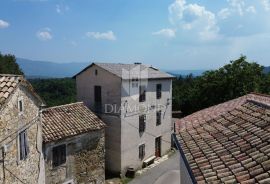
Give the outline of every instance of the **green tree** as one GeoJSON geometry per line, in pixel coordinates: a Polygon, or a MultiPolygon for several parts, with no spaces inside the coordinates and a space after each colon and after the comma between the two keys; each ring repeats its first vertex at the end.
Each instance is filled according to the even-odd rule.
{"type": "Polygon", "coordinates": [[[4,55],[0,53],[0,73],[3,74],[12,74],[23,75],[23,73],[19,66],[16,62],[16,59],[14,55],[4,55]]]}
{"type": "Polygon", "coordinates": [[[245,56],[241,56],[238,60],[232,61],[228,64],[224,66],[219,69],[205,72],[202,76],[195,78],[187,79],[178,79],[174,84],[173,96],[175,101],[173,103],[173,108],[182,110],[185,116],[186,115],[201,109],[214,105],[242,96],[251,92],[260,92],[269,93],[269,87],[266,86],[269,82],[269,77],[266,76],[263,71],[263,67],[256,63],[252,62],[248,62],[245,56]]]}
{"type": "Polygon", "coordinates": [[[36,91],[46,103],[48,107],[66,104],[76,102],[76,93],[75,80],[70,78],[63,78],[59,79],[31,79],[29,80],[32,85],[36,91]]]}

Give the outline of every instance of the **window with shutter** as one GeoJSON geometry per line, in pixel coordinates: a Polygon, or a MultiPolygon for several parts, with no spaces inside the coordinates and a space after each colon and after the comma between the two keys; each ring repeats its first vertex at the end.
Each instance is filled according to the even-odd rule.
{"type": "Polygon", "coordinates": [[[65,163],[66,163],[66,145],[58,145],[60,146],[53,147],[52,152],[53,161],[52,163],[53,167],[56,167],[61,165],[65,163]]]}
{"type": "Polygon", "coordinates": [[[139,102],[144,102],[146,99],[146,87],[144,86],[139,86],[139,94],[140,92],[139,97],[139,102]]]}
{"type": "Polygon", "coordinates": [[[139,132],[141,133],[145,131],[146,123],[146,115],[140,115],[139,118],[139,132]]]}
{"type": "Polygon", "coordinates": [[[157,84],[156,87],[156,98],[159,99],[161,98],[162,94],[162,85],[161,84],[157,84]]]}
{"type": "Polygon", "coordinates": [[[29,148],[27,136],[26,130],[25,130],[20,133],[19,134],[19,143],[20,149],[19,147],[20,155],[20,160],[25,160],[27,157],[29,153],[29,148]]]}
{"type": "Polygon", "coordinates": [[[157,110],[156,117],[156,124],[157,126],[161,124],[161,110],[159,110],[158,112],[157,110]]]}
{"type": "Polygon", "coordinates": [[[145,156],[145,144],[143,144],[139,146],[139,159],[141,159],[142,160],[145,156]]]}

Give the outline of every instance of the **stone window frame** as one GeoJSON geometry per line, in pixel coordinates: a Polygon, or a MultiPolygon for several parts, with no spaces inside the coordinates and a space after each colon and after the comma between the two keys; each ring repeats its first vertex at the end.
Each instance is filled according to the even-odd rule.
{"type": "Polygon", "coordinates": [[[53,146],[51,149],[51,165],[52,169],[54,169],[60,167],[64,164],[66,164],[67,160],[67,144],[63,143],[62,144],[58,144],[53,146]],[[64,162],[57,165],[54,165],[54,155],[53,157],[54,153],[53,150],[58,147],[60,147],[63,146],[65,147],[65,161],[64,162]]]}
{"type": "Polygon", "coordinates": [[[22,115],[24,112],[24,100],[22,96],[21,95],[18,99],[18,105],[17,103],[19,115],[22,115]]]}

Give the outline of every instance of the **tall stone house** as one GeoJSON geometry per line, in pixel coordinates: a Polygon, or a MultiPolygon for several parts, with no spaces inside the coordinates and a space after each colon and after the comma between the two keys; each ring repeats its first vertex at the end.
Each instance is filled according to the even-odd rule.
{"type": "Polygon", "coordinates": [[[29,183],[43,183],[44,181],[43,169],[44,167],[42,151],[41,127],[41,123],[39,114],[42,101],[38,95],[34,91],[31,85],[25,80],[23,76],[17,75],[6,75],[0,74],[0,183],[10,183],[14,184],[29,183]]]}
{"type": "Polygon", "coordinates": [[[86,107],[82,102],[47,108],[42,110],[43,143],[43,147],[45,162],[46,184],[56,184],[61,183],[61,184],[90,183],[101,184],[105,182],[105,166],[104,159],[105,161],[104,138],[104,130],[105,124],[91,111],[86,107]]]}
{"type": "Polygon", "coordinates": [[[96,112],[106,124],[105,138],[106,142],[106,170],[113,174],[124,174],[128,168],[132,168],[136,169],[141,168],[143,164],[147,163],[152,160],[165,154],[171,147],[172,120],[171,116],[172,100],[172,80],[174,77],[155,68],[138,63],[133,64],[93,63],[74,76],[76,78],[77,94],[77,100],[82,101],[92,110],[96,112]]]}

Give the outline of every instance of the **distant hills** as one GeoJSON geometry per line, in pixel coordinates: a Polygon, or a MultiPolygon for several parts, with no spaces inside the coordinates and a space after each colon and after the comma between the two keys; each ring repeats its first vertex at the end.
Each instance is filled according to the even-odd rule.
{"type": "Polygon", "coordinates": [[[199,76],[203,74],[206,70],[167,70],[169,71],[165,71],[173,75],[178,76],[186,76],[192,74],[194,76],[199,76]]]}
{"type": "Polygon", "coordinates": [[[264,70],[265,73],[270,73],[270,65],[269,67],[265,67],[264,70]]]}
{"type": "Polygon", "coordinates": [[[87,66],[90,63],[78,63],[74,62],[72,63],[57,63],[46,61],[38,61],[28,60],[30,59],[17,58],[17,62],[23,71],[27,78],[56,78],[71,77],[73,76],[87,66]]]}
{"type": "MultiPolygon", "coordinates": [[[[78,73],[79,72],[84,68],[90,64],[91,63],[83,62],[79,63],[75,62],[67,63],[58,63],[47,61],[37,61],[26,59],[21,58],[17,58],[17,62],[25,74],[27,78],[56,78],[71,77],[78,73]]],[[[194,76],[198,76],[203,75],[201,74],[207,70],[167,70],[166,72],[176,76],[181,76],[179,75],[185,76],[191,74],[194,76]]],[[[270,72],[270,67],[265,67],[264,72],[270,72]]]]}

